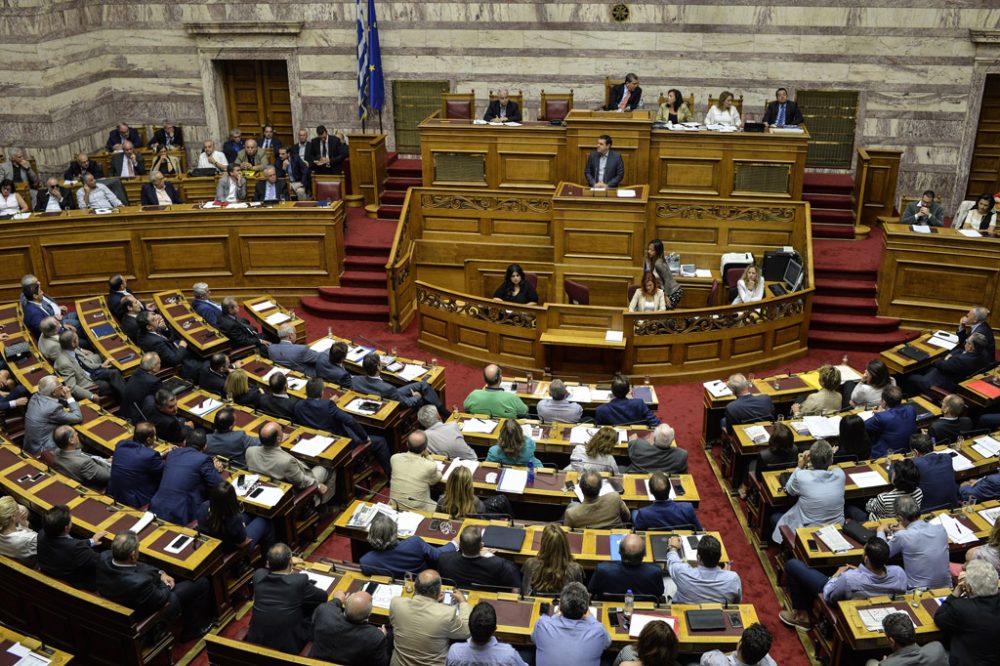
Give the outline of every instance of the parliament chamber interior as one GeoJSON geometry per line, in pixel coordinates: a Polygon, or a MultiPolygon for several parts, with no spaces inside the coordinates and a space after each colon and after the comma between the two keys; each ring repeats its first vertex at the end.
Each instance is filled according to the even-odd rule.
{"type": "Polygon", "coordinates": [[[14,1],[1,24],[8,78],[0,120],[0,664],[453,666],[1000,665],[1000,378],[994,338],[1000,314],[1000,9],[991,0],[848,0],[826,4],[599,2],[434,3],[409,1],[175,3],[14,1]]]}

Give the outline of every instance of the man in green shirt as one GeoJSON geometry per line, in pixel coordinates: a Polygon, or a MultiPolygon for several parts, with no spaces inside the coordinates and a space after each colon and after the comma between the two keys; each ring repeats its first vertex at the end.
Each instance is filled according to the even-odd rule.
{"type": "Polygon", "coordinates": [[[490,364],[484,368],[483,374],[486,388],[472,391],[464,401],[464,410],[469,413],[489,415],[493,417],[508,418],[517,418],[526,415],[528,410],[526,406],[515,393],[506,391],[501,388],[502,378],[502,370],[497,364],[490,364]]]}

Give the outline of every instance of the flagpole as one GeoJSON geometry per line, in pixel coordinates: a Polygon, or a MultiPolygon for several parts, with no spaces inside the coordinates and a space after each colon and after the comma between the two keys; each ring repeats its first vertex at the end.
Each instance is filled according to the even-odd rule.
{"type": "Polygon", "coordinates": [[[385,133],[383,132],[382,119],[382,109],[380,108],[378,114],[379,112],[379,133],[385,133]]]}

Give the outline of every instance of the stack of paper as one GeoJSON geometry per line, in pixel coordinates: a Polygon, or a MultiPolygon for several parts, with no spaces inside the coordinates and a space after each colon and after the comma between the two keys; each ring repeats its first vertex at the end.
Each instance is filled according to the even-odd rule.
{"type": "Polygon", "coordinates": [[[191,407],[191,412],[198,416],[203,416],[221,407],[223,403],[213,398],[206,398],[203,402],[191,407]]]}
{"type": "Polygon", "coordinates": [[[410,511],[399,511],[396,516],[397,528],[397,536],[405,538],[413,535],[424,517],[420,514],[410,511]]]}
{"type": "Polygon", "coordinates": [[[260,312],[266,310],[275,309],[276,305],[273,301],[267,300],[250,306],[255,312],[260,312]]]}
{"type": "Polygon", "coordinates": [[[855,485],[860,488],[876,487],[886,485],[888,485],[888,481],[879,473],[875,471],[868,471],[866,472],[853,472],[847,475],[855,485]]]}
{"type": "MultiPolygon", "coordinates": [[[[379,504],[362,504],[357,507],[347,523],[348,527],[364,529],[367,530],[375,516],[380,513],[379,504]]],[[[392,517],[395,518],[395,513],[390,507],[388,511],[392,511],[392,517]]]]}
{"type": "Polygon", "coordinates": [[[50,659],[33,651],[26,646],[19,643],[15,643],[5,650],[8,653],[19,658],[17,662],[3,662],[6,663],[13,663],[14,666],[44,666],[51,663],[50,659]]]}
{"type": "Polygon", "coordinates": [[[462,422],[460,428],[463,433],[478,434],[488,434],[493,432],[497,426],[498,422],[493,420],[487,419],[471,418],[462,422]]]}
{"type": "Polygon", "coordinates": [[[962,229],[958,231],[961,235],[969,237],[975,237],[979,238],[983,235],[977,230],[973,229],[962,229]]]}
{"type": "Polygon", "coordinates": [[[978,539],[973,532],[961,523],[947,514],[940,514],[928,522],[931,524],[941,524],[945,529],[951,542],[957,544],[961,544],[977,542],[978,539]]]}
{"type": "Polygon", "coordinates": [[[975,438],[972,448],[982,456],[985,458],[996,457],[1000,451],[1000,442],[987,435],[975,438]]]}
{"type": "Polygon", "coordinates": [[[591,392],[589,387],[585,385],[581,386],[567,386],[568,394],[569,392],[568,400],[575,402],[591,402],[591,392]]]}
{"type": "Polygon", "coordinates": [[[633,613],[629,622],[629,636],[634,638],[638,637],[644,627],[649,623],[655,621],[663,621],[670,625],[671,629],[676,630],[676,620],[674,617],[633,613]]]}
{"type": "Polygon", "coordinates": [[[990,524],[991,528],[995,523],[999,515],[1000,517],[1000,507],[992,507],[994,508],[985,509],[978,511],[979,515],[990,524]]]}
{"type": "Polygon", "coordinates": [[[749,439],[755,444],[766,444],[769,440],[770,436],[765,427],[761,425],[753,425],[745,428],[744,432],[749,439]]]}
{"type": "Polygon", "coordinates": [[[820,529],[815,533],[816,537],[820,540],[832,551],[836,553],[846,552],[852,549],[852,545],[843,536],[837,526],[833,525],[829,525],[820,529]]]}
{"type": "Polygon", "coordinates": [[[837,416],[830,417],[818,416],[804,416],[803,419],[810,433],[815,439],[828,438],[835,438],[839,436],[839,426],[841,417],[837,416]]]}
{"type": "Polygon", "coordinates": [[[427,369],[422,365],[406,363],[402,369],[397,374],[406,381],[412,381],[426,373],[427,369]]]}
{"type": "Polygon", "coordinates": [[[396,597],[400,597],[403,593],[403,586],[394,584],[379,584],[372,596],[372,602],[373,606],[381,609],[388,610],[392,599],[396,597]]]}
{"type": "Polygon", "coordinates": [[[939,330],[934,332],[930,338],[928,338],[927,343],[933,346],[949,350],[954,349],[958,343],[958,336],[948,332],[939,330]]]}
{"type": "Polygon", "coordinates": [[[316,457],[323,453],[334,441],[333,437],[317,435],[311,438],[303,438],[298,440],[291,450],[292,453],[297,453],[309,457],[316,457]]]}
{"type": "Polygon", "coordinates": [[[893,607],[883,607],[885,608],[863,609],[859,609],[858,612],[859,617],[867,630],[871,632],[883,632],[883,619],[889,615],[900,612],[900,611],[893,607]]]}
{"type": "Polygon", "coordinates": [[[313,343],[309,348],[318,353],[322,353],[326,352],[331,348],[335,341],[331,338],[327,337],[326,338],[322,338],[313,343]]]}
{"type": "Polygon", "coordinates": [[[272,314],[266,317],[265,320],[267,323],[273,326],[277,326],[283,323],[292,320],[290,316],[284,313],[279,311],[272,314]]]}
{"type": "Polygon", "coordinates": [[[952,451],[951,454],[953,470],[959,472],[971,469],[975,466],[972,461],[960,453],[952,451]]]}
{"type": "Polygon", "coordinates": [[[523,469],[504,468],[497,485],[498,492],[517,494],[523,494],[527,483],[527,470],[523,469]]]}
{"type": "Polygon", "coordinates": [[[328,593],[333,586],[337,582],[336,578],[326,575],[321,574],[307,569],[303,571],[316,587],[328,593]]]}
{"type": "Polygon", "coordinates": [[[912,231],[917,233],[928,234],[932,233],[929,225],[913,224],[911,227],[912,231]]]}
{"type": "Polygon", "coordinates": [[[346,357],[348,361],[355,362],[360,362],[372,349],[361,346],[350,348],[346,357]]]}
{"type": "Polygon", "coordinates": [[[464,467],[469,469],[470,473],[474,473],[478,469],[479,463],[477,460],[470,460],[454,458],[442,476],[442,481],[447,482],[447,481],[454,470],[459,467],[464,467]]]}

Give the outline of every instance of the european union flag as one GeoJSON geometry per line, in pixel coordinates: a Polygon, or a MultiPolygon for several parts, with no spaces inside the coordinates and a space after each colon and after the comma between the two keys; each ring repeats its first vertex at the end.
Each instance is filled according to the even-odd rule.
{"type": "Polygon", "coordinates": [[[373,111],[381,110],[384,102],[384,85],[375,4],[374,0],[368,0],[368,63],[369,69],[368,94],[368,110],[373,111]]]}

